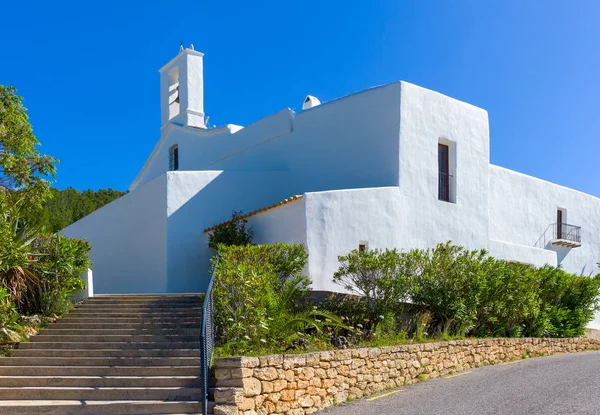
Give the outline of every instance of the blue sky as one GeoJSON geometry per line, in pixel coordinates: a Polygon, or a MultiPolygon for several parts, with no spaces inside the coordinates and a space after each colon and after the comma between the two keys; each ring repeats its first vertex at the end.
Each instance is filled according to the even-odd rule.
{"type": "Polygon", "coordinates": [[[180,40],[205,53],[205,110],[212,124],[247,124],[285,107],[299,109],[306,93],[327,101],[372,86],[403,79],[484,108],[489,112],[491,133],[491,162],[599,196],[600,108],[600,2],[593,0],[560,1],[468,0],[251,2],[245,1],[54,1],[9,2],[2,6],[3,39],[0,43],[0,84],[16,86],[24,99],[43,152],[59,158],[57,187],[127,189],[159,138],[160,117],[158,69],[178,52],[180,40]]]}

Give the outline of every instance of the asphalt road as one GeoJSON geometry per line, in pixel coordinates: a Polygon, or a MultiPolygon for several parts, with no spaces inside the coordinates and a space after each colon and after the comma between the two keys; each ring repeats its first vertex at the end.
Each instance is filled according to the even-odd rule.
{"type": "Polygon", "coordinates": [[[389,415],[400,414],[420,415],[442,414],[446,415],[491,414],[541,414],[545,415],[580,414],[600,414],[600,351],[598,352],[586,352],[521,360],[505,364],[483,367],[389,391],[331,408],[321,413],[329,415],[389,415]]]}

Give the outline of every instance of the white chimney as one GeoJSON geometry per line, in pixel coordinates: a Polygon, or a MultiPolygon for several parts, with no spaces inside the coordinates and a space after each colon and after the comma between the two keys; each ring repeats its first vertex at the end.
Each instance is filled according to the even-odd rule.
{"type": "Polygon", "coordinates": [[[321,104],[321,102],[316,97],[309,95],[307,95],[303,103],[302,108],[304,110],[312,108],[317,106],[321,104]]]}

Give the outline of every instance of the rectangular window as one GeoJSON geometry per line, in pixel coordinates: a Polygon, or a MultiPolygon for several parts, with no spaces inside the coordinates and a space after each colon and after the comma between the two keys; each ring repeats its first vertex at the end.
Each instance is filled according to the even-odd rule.
{"type": "Polygon", "coordinates": [[[451,202],[451,181],[452,177],[450,173],[449,155],[450,153],[448,145],[442,144],[438,144],[438,176],[439,174],[438,183],[438,199],[444,201],[451,202]]]}
{"type": "Polygon", "coordinates": [[[174,171],[178,170],[179,166],[178,159],[178,147],[179,146],[175,145],[169,149],[169,169],[170,171],[174,171]]]}

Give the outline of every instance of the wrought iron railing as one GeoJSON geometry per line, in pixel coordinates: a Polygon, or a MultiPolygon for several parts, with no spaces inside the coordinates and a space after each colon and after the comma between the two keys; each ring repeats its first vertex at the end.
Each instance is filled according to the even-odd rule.
{"type": "Polygon", "coordinates": [[[570,225],[566,223],[553,223],[553,239],[560,239],[567,240],[579,243],[581,243],[581,227],[579,226],[570,225]]]}
{"type": "Polygon", "coordinates": [[[213,286],[219,262],[219,257],[217,257],[206,293],[204,300],[202,312],[202,322],[200,338],[201,382],[201,394],[203,414],[207,415],[208,413],[209,384],[214,347],[215,337],[214,315],[213,286]]]}
{"type": "Polygon", "coordinates": [[[453,182],[453,176],[449,174],[440,172],[439,174],[438,187],[438,199],[444,201],[448,202],[452,202],[451,197],[451,193],[453,182]]]}

